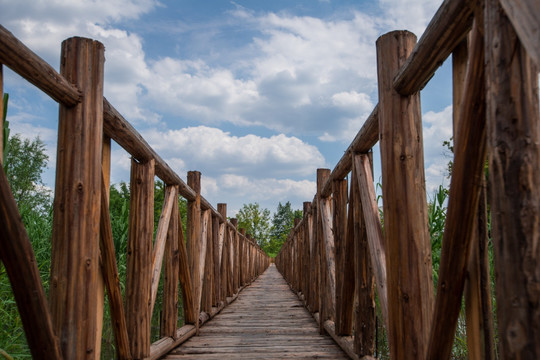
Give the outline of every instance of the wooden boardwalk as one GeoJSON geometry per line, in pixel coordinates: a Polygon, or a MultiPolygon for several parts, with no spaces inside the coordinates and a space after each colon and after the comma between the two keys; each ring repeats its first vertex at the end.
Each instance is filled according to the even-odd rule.
{"type": "Polygon", "coordinates": [[[248,287],[243,290],[236,301],[226,308],[200,330],[200,336],[192,338],[174,350],[164,358],[169,360],[178,359],[283,359],[287,358],[302,359],[348,359],[347,355],[338,347],[330,336],[319,334],[317,324],[292,291],[273,264],[261,276],[248,287]]]}

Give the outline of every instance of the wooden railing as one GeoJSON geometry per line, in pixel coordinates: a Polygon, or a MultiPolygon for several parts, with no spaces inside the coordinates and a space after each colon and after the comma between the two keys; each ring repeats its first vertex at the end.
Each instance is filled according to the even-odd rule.
{"type": "Polygon", "coordinates": [[[377,39],[379,102],[333,171],[320,168],[317,173],[317,193],[312,202],[304,203],[304,217],[293,229],[276,259],[276,265],[318,321],[321,329],[330,333],[352,358],[371,357],[374,353],[375,319],[375,287],[392,359],[446,359],[450,357],[463,296],[465,300],[468,355],[470,359],[495,359],[495,347],[488,258],[487,198],[489,203],[496,283],[498,350],[500,359],[540,359],[540,225],[540,146],[538,72],[540,61],[540,6],[538,1],[485,0],[481,1],[448,0],[443,3],[418,43],[414,35],[405,31],[390,32],[377,39]],[[425,186],[421,114],[419,93],[449,54],[453,62],[454,158],[436,297],[432,277],[431,251],[425,186]],[[380,145],[384,227],[381,223],[372,174],[370,150],[378,141],[380,145]],[[486,156],[489,160],[489,180],[487,187],[484,172],[486,156]]]}
{"type": "Polygon", "coordinates": [[[6,268],[17,303],[32,356],[37,359],[63,359],[99,358],[103,320],[104,292],[106,287],[118,358],[123,359],[156,359],[198,332],[199,327],[235,299],[241,289],[252,281],[269,266],[270,259],[233,219],[227,221],[227,204],[218,204],[217,211],[200,194],[200,172],[188,172],[187,185],[103,96],[104,46],[99,42],[83,38],[69,38],[62,43],[61,75],[0,25],[0,96],[2,92],[2,64],[6,65],[60,103],[52,245],[52,259],[49,302],[45,296],[32,248],[4,173],[0,170],[0,257],[6,268]],[[125,294],[122,298],[109,213],[109,189],[111,158],[111,141],[115,141],[131,155],[130,203],[125,294]],[[150,325],[162,272],[163,276],[163,300],[159,341],[150,344],[150,325]],[[156,176],[165,183],[165,200],[154,239],[154,180],[156,176]],[[184,237],[179,213],[179,195],[188,200],[187,233],[184,237]],[[179,301],[183,306],[185,325],[177,329],[179,301]],[[178,298],[180,282],[183,299],[178,298]]]}

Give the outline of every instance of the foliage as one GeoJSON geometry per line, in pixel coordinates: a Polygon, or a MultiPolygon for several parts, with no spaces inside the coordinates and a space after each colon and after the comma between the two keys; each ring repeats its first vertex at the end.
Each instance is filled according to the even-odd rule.
{"type": "Polygon", "coordinates": [[[264,249],[269,256],[275,257],[281,248],[294,225],[294,219],[296,218],[300,219],[304,216],[302,210],[292,210],[292,207],[289,201],[283,205],[280,201],[276,211],[273,215],[272,222],[272,226],[270,230],[270,238],[268,244],[264,249]]]}
{"type": "Polygon", "coordinates": [[[3,97],[3,103],[2,126],[2,131],[3,143],[2,141],[3,147],[3,159],[2,163],[4,164],[6,161],[6,156],[9,151],[9,147],[8,142],[10,131],[9,126],[9,122],[5,119],[7,119],[7,111],[8,105],[9,95],[7,92],[3,97]]]}
{"type": "Polygon", "coordinates": [[[441,185],[440,185],[437,191],[436,191],[432,200],[428,205],[428,217],[429,229],[431,241],[432,253],[433,275],[436,289],[438,277],[443,236],[446,218],[446,200],[448,196],[448,190],[441,185]]]}
{"type": "Polygon", "coordinates": [[[237,214],[238,224],[238,228],[244,228],[247,234],[251,235],[259,245],[263,248],[267,245],[269,240],[270,220],[270,211],[267,209],[262,209],[258,203],[251,203],[249,204],[244,204],[237,214]]]}
{"type": "Polygon", "coordinates": [[[48,161],[45,145],[42,140],[38,137],[32,140],[26,139],[22,139],[20,135],[16,134],[8,139],[7,145],[9,150],[5,156],[4,168],[16,202],[20,206],[27,206],[31,208],[36,208],[45,209],[49,206],[51,197],[50,191],[45,188],[42,179],[42,175],[48,161]]]}

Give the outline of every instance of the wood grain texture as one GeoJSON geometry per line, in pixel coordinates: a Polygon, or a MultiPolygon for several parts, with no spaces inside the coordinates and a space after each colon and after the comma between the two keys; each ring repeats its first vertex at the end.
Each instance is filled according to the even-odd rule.
{"type": "MultiPolygon", "coordinates": [[[[422,124],[421,118],[420,97],[418,93],[410,96],[402,96],[394,90],[393,76],[402,66],[417,42],[414,34],[404,31],[396,31],[381,36],[377,41],[377,55],[379,94],[379,117],[384,219],[385,231],[388,292],[389,340],[391,357],[395,359],[421,358],[425,356],[433,309],[433,289],[431,259],[431,246],[428,228],[427,205],[425,189],[422,124]]],[[[420,76],[416,71],[414,76],[420,76]]]]}
{"type": "Polygon", "coordinates": [[[196,192],[196,199],[188,202],[187,230],[188,234],[187,243],[187,248],[193,293],[194,314],[195,318],[195,325],[198,333],[199,324],[197,320],[200,312],[202,288],[202,279],[204,266],[204,262],[202,263],[203,267],[201,269],[201,260],[202,240],[201,236],[202,228],[201,222],[202,218],[200,203],[200,192],[201,186],[200,181],[201,177],[201,173],[197,171],[189,171],[187,177],[188,185],[196,192]]]}
{"type": "Polygon", "coordinates": [[[500,3],[512,25],[523,46],[526,50],[528,55],[538,68],[540,65],[540,2],[536,0],[501,0],[500,3]]]}
{"type": "Polygon", "coordinates": [[[57,73],[52,67],[36,54],[27,47],[10,32],[0,24],[0,63],[4,64],[44,92],[57,102],[67,107],[73,107],[81,102],[84,90],[80,91],[76,82],[71,79],[57,73]]]}
{"type": "Polygon", "coordinates": [[[430,339],[428,358],[448,359],[450,357],[460,309],[470,252],[472,239],[478,240],[473,234],[479,198],[482,187],[482,181],[485,159],[485,95],[484,72],[484,45],[480,29],[475,20],[472,36],[464,89],[459,114],[460,118],[457,137],[459,147],[454,149],[454,160],[440,262],[437,295],[430,339]]]}
{"type": "Polygon", "coordinates": [[[179,278],[182,292],[184,319],[184,324],[195,324],[195,310],[193,294],[193,290],[191,272],[189,264],[189,259],[186,246],[186,242],[183,230],[180,211],[178,213],[178,239],[179,261],[179,278]]]}
{"type": "Polygon", "coordinates": [[[150,329],[151,323],[150,300],[152,264],[152,248],[154,221],[154,160],[143,163],[139,163],[132,159],[131,164],[130,191],[130,202],[127,255],[126,290],[126,315],[131,354],[134,359],[140,359],[148,356],[150,352],[150,329]]]}
{"type": "Polygon", "coordinates": [[[0,257],[10,281],[13,293],[24,328],[26,339],[33,359],[63,359],[59,340],[54,331],[46,296],[41,281],[36,259],[29,239],[5,174],[3,168],[0,168],[0,257]]]}
{"type": "Polygon", "coordinates": [[[497,1],[487,0],[485,8],[486,60],[487,88],[487,129],[489,162],[493,244],[495,259],[497,305],[500,357],[506,359],[540,359],[540,254],[539,250],[540,228],[540,148],[538,69],[521,43],[510,21],[504,14],[497,1]]]}
{"type": "Polygon", "coordinates": [[[224,359],[228,358],[243,359],[323,358],[332,359],[346,359],[347,357],[328,335],[318,335],[317,325],[293,293],[289,290],[288,286],[274,266],[270,266],[261,276],[248,287],[244,289],[236,301],[225,309],[216,317],[200,329],[200,336],[192,338],[169,354],[163,359],[224,359]],[[268,298],[274,299],[269,303],[268,298]]]}
{"type": "Polygon", "coordinates": [[[60,104],[59,116],[56,176],[52,240],[50,292],[50,304],[55,332],[60,338],[64,358],[96,358],[100,351],[96,346],[98,298],[99,294],[96,290],[99,271],[99,238],[101,189],[103,117],[103,82],[104,48],[101,43],[87,39],[75,37],[65,40],[62,45],[61,75],[81,89],[82,102],[70,108],[60,104]]]}
{"type": "Polygon", "coordinates": [[[178,318],[179,296],[178,288],[180,267],[179,242],[179,227],[183,226],[179,222],[178,190],[178,186],[166,186],[173,188],[171,192],[175,193],[168,226],[166,238],[166,244],[164,254],[163,298],[161,318],[160,333],[161,337],[170,337],[175,338],[176,334],[178,318]]]}
{"type": "Polygon", "coordinates": [[[467,34],[472,24],[473,16],[473,12],[471,6],[473,2],[465,0],[445,0],[440,7],[411,53],[409,57],[399,70],[393,80],[393,85],[396,91],[404,96],[411,95],[421,90],[431,78],[437,69],[445,61],[455,48],[467,34]]]}

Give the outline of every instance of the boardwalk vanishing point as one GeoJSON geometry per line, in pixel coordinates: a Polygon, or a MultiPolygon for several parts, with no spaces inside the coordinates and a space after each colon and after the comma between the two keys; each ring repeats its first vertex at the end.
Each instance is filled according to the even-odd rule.
{"type": "Polygon", "coordinates": [[[171,352],[165,359],[283,359],[345,359],[349,358],[333,340],[329,335],[319,335],[318,325],[291,290],[273,263],[259,278],[241,292],[238,299],[200,329],[200,336],[194,337],[171,352]]]}

